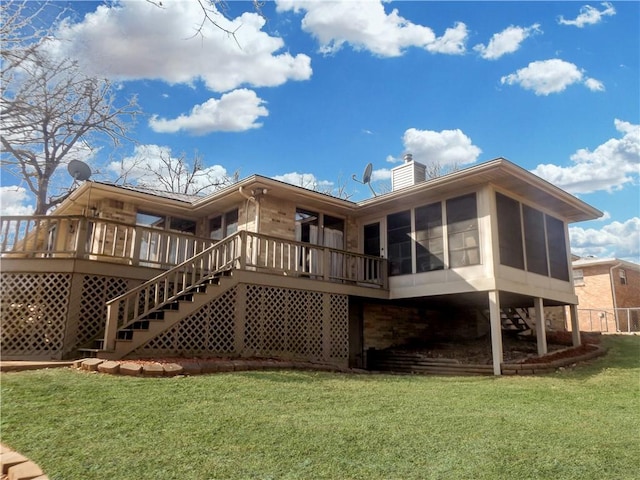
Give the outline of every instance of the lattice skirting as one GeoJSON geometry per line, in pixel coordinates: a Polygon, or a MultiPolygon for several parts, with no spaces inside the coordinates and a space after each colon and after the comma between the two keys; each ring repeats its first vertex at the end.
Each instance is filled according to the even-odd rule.
{"type": "Polygon", "coordinates": [[[310,291],[255,285],[241,284],[226,292],[134,352],[131,357],[184,356],[245,356],[286,358],[325,362],[346,366],[349,352],[348,329],[348,297],[344,295],[326,294],[310,291]]]}
{"type": "Polygon", "coordinates": [[[71,275],[62,273],[41,273],[37,274],[19,273],[17,274],[2,274],[1,303],[1,319],[2,333],[0,337],[0,347],[4,358],[16,356],[51,358],[60,358],[64,345],[71,280],[71,275]]]}
{"type": "Polygon", "coordinates": [[[95,275],[60,273],[3,273],[1,295],[1,323],[0,347],[4,359],[59,359],[72,356],[76,349],[89,343],[104,332],[106,313],[106,301],[123,293],[132,286],[127,279],[95,275]]]}

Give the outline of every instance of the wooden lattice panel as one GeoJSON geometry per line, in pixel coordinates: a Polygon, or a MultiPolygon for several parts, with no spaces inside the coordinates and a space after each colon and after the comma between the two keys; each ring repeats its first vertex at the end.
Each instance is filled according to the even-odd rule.
{"type": "Polygon", "coordinates": [[[7,273],[2,275],[2,314],[1,318],[2,334],[0,338],[0,346],[3,356],[40,356],[51,358],[61,354],[63,349],[71,279],[71,274],[53,273],[44,273],[40,274],[22,273],[11,274],[7,273]]]}
{"type": "Polygon", "coordinates": [[[120,295],[127,291],[127,281],[119,278],[90,275],[84,275],[83,280],[77,331],[76,346],[81,346],[89,342],[94,339],[104,331],[106,319],[106,303],[107,301],[120,295]]]}
{"type": "Polygon", "coordinates": [[[244,344],[247,349],[262,355],[277,355],[282,354],[311,359],[321,359],[323,355],[323,346],[322,326],[323,322],[322,307],[323,295],[320,293],[254,285],[248,285],[247,290],[246,319],[244,344]]]}
{"type": "Polygon", "coordinates": [[[349,348],[348,329],[348,297],[344,295],[331,295],[330,303],[331,307],[330,346],[330,357],[345,359],[348,357],[349,348]]]}
{"type": "Polygon", "coordinates": [[[211,355],[232,354],[235,350],[234,340],[235,324],[234,317],[237,289],[233,288],[202,307],[184,319],[167,331],[159,335],[134,352],[133,356],[176,355],[211,355]]]}

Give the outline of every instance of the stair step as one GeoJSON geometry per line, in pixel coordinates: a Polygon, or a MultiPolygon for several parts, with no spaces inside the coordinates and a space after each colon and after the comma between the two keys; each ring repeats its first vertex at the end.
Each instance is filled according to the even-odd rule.
{"type": "Polygon", "coordinates": [[[205,293],[207,289],[207,285],[203,284],[199,284],[189,288],[189,292],[194,293],[205,293]]]}
{"type": "Polygon", "coordinates": [[[133,336],[133,330],[125,329],[120,329],[122,330],[118,330],[116,338],[118,340],[128,341],[132,340],[133,336]]]}
{"type": "Polygon", "coordinates": [[[164,318],[165,312],[160,310],[159,311],[155,311],[148,314],[143,318],[146,320],[163,320],[164,318]]]}
{"type": "Polygon", "coordinates": [[[174,302],[168,303],[162,306],[161,308],[164,310],[178,310],[179,308],[179,302],[175,301],[174,302]]]}
{"type": "Polygon", "coordinates": [[[96,358],[98,353],[102,351],[102,349],[88,348],[78,348],[77,351],[83,354],[82,355],[82,356],[90,358],[96,358]]]}
{"type": "Polygon", "coordinates": [[[131,324],[128,328],[132,330],[148,330],[149,328],[149,321],[145,320],[140,320],[142,321],[137,321],[131,324]]]}

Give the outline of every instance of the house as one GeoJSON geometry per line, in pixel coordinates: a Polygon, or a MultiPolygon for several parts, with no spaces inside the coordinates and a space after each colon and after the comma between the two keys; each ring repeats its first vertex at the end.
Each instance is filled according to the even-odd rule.
{"type": "Polygon", "coordinates": [[[630,262],[613,258],[587,258],[576,258],[572,264],[575,290],[578,298],[578,311],[579,329],[583,331],[616,332],[640,332],[640,265],[630,262]]]}
{"type": "Polygon", "coordinates": [[[530,314],[537,324],[537,351],[542,356],[547,350],[543,314],[544,306],[569,306],[574,332],[577,328],[577,299],[571,277],[568,224],[598,218],[602,212],[503,158],[427,180],[424,165],[409,159],[392,171],[392,191],[360,202],[352,202],[255,175],[203,198],[169,194],[90,181],[84,183],[49,217],[3,217],[0,232],[2,259],[2,353],[4,358],[59,358],[83,355],[92,348],[99,357],[113,359],[175,355],[241,356],[291,358],[352,367],[367,367],[367,352],[437,337],[455,339],[491,336],[493,373],[500,375],[503,358],[503,328],[518,328],[530,314]]]}

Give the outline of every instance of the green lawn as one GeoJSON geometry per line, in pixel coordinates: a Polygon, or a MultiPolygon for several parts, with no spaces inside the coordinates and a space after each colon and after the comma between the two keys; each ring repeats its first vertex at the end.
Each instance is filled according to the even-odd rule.
{"type": "Polygon", "coordinates": [[[64,369],[2,374],[2,441],[37,462],[52,479],[72,480],[109,479],[437,479],[637,479],[640,466],[640,337],[606,337],[603,341],[610,354],[578,367],[540,377],[446,377],[336,374],[312,372],[252,372],[155,379],[93,374],[64,369]]]}

